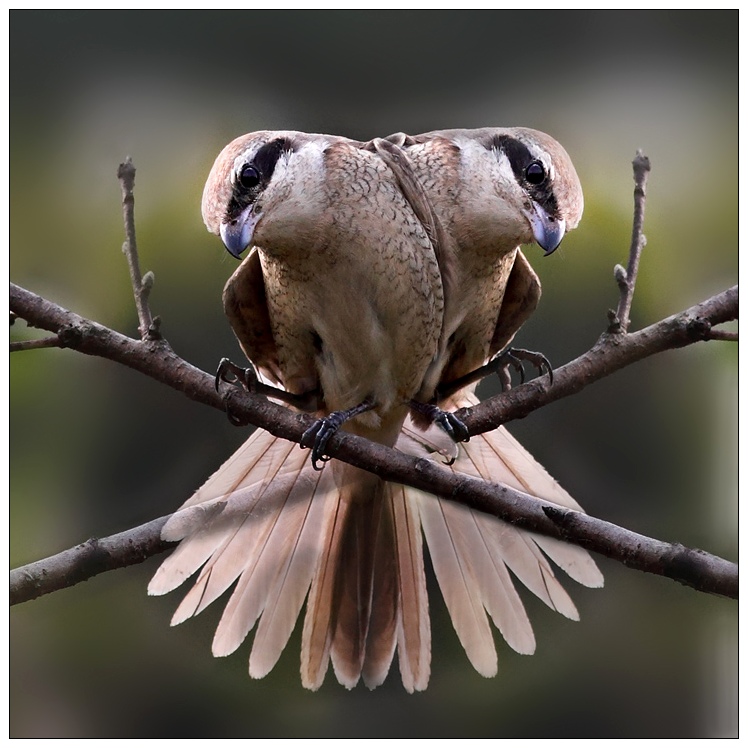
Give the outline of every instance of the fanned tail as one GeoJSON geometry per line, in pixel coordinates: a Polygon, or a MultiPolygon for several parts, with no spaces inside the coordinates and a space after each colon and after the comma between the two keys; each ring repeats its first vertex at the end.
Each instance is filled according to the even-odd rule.
{"type": "MultiPolygon", "coordinates": [[[[484,676],[493,676],[497,671],[497,656],[487,612],[510,646],[521,654],[534,653],[535,641],[531,625],[509,571],[547,605],[570,619],[578,620],[578,613],[570,597],[554,574],[549,558],[580,584],[590,587],[602,587],[603,577],[589,554],[579,547],[517,528],[492,516],[411,488],[405,488],[406,493],[416,502],[437,579],[459,638],[473,666],[484,676]]],[[[448,470],[506,485],[550,502],[579,511],[581,507],[505,429],[501,428],[473,437],[461,446],[458,457],[448,470]]],[[[447,445],[434,427],[425,438],[407,421],[397,446],[408,453],[437,456],[446,452],[447,445]]],[[[479,401],[472,395],[464,393],[442,407],[451,410],[474,405],[479,401]]]]}
{"type": "Polygon", "coordinates": [[[338,681],[351,689],[361,678],[371,689],[384,682],[397,647],[404,684],[409,691],[425,689],[429,675],[430,647],[427,600],[417,508],[401,487],[385,484],[373,475],[336,462],[319,472],[311,467],[308,451],[259,430],[170,518],[161,535],[166,539],[182,541],[172,555],[163,563],[149,585],[149,594],[165,594],[202,569],[171,620],[174,625],[198,614],[236,582],[214,637],[213,654],[219,657],[233,652],[257,624],[249,662],[249,675],[260,679],[272,669],[289,639],[308,593],[308,601],[302,641],[301,681],[307,688],[319,689],[331,659],[338,681]]]}
{"type": "MultiPolygon", "coordinates": [[[[156,573],[149,586],[150,595],[169,592],[200,571],[173,617],[173,625],[196,615],[235,584],[212,642],[215,656],[229,655],[257,626],[249,660],[249,674],[258,679],[272,670],[288,641],[306,598],[307,606],[302,636],[301,673],[303,686],[315,690],[321,686],[330,663],[340,683],[351,689],[360,679],[371,689],[384,682],[396,650],[404,688],[410,692],[427,688],[430,671],[430,631],[421,530],[426,538],[436,576],[456,631],[474,668],[486,677],[497,673],[497,657],[489,616],[513,650],[530,655],[536,647],[533,631],[511,574],[550,607],[571,619],[578,619],[576,607],[554,573],[549,558],[575,580],[589,587],[602,587],[602,576],[586,550],[520,529],[491,516],[405,486],[386,483],[366,472],[334,460],[320,472],[312,468],[307,450],[259,430],[168,521],[162,537],[182,542],[156,573]]],[[[580,510],[579,506],[504,428],[470,438],[448,469],[512,487],[565,507],[580,510]]],[[[448,438],[436,427],[423,434],[407,421],[396,446],[407,452],[442,459],[456,451],[448,438]]],[[[477,402],[472,396],[464,394],[447,405],[451,410],[477,402]]]]}

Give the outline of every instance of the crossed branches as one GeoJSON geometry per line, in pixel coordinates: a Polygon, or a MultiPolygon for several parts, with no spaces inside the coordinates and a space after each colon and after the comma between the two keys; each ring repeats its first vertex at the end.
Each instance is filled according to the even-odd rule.
{"type": "MultiPolygon", "coordinates": [[[[385,477],[465,504],[527,529],[575,543],[639,570],[666,576],[699,590],[738,598],[738,565],[705,552],[649,538],[582,513],[563,509],[504,486],[448,472],[428,459],[411,457],[398,451],[341,431],[332,438],[326,450],[330,455],[385,477]]],[[[175,389],[194,400],[224,410],[230,405],[232,415],[281,437],[298,442],[314,419],[267,400],[264,396],[230,387],[216,392],[213,375],[201,371],[176,355],[161,337],[147,302],[153,275],[140,276],[133,212],[134,167],[128,159],[117,172],[122,185],[126,240],[123,249],[128,259],[139,318],[140,340],[130,338],[80,316],[11,283],[10,290],[11,322],[17,317],[53,335],[41,339],[11,344],[11,351],[45,347],[64,347],[124,364],[175,389]]],[[[628,267],[616,266],[615,277],[621,294],[618,309],[609,313],[609,327],[590,350],[554,371],[552,384],[543,376],[458,413],[472,434],[483,433],[583,389],[587,385],[637,361],[660,352],[708,340],[737,340],[737,334],[715,327],[738,317],[738,289],[736,285],[682,312],[636,332],[628,333],[631,304],[645,238],[642,232],[649,161],[639,152],[634,160],[635,210],[628,267]]],[[[11,572],[11,605],[81,582],[103,571],[135,564],[172,546],[159,538],[166,516],[105,539],[91,539],[81,545],[11,572]]]]}

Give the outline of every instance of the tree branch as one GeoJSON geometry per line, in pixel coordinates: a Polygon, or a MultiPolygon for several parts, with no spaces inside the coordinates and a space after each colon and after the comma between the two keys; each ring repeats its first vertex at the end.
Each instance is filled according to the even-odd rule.
{"type": "Polygon", "coordinates": [[[615,265],[614,274],[620,293],[620,299],[617,312],[611,315],[611,321],[608,332],[613,333],[618,332],[627,333],[630,322],[630,313],[641,254],[646,243],[646,238],[643,233],[643,227],[646,199],[646,184],[650,168],[649,159],[639,150],[632,163],[634,172],[635,187],[634,194],[634,213],[628,265],[625,270],[621,265],[615,265]]]}
{"type": "MultiPolygon", "coordinates": [[[[335,457],[375,473],[385,479],[396,481],[448,498],[489,513],[521,527],[572,542],[637,569],[667,576],[700,590],[737,598],[737,566],[717,557],[645,537],[587,515],[563,510],[515,490],[449,472],[429,459],[413,457],[341,431],[332,438],[326,450],[335,457]]],[[[224,410],[229,401],[233,414],[282,438],[298,442],[314,419],[234,387],[223,387],[224,396],[214,390],[214,377],[183,361],[162,339],[137,341],[77,315],[12,283],[10,287],[11,310],[33,326],[57,333],[66,346],[90,355],[100,356],[133,368],[205,404],[224,410]]],[[[738,317],[738,290],[737,286],[634,334],[604,334],[590,351],[555,371],[552,386],[545,377],[517,387],[460,414],[473,435],[527,414],[548,403],[582,390],[588,384],[655,353],[708,339],[712,326],[738,317]]],[[[39,584],[27,566],[15,571],[13,597],[15,603],[37,596],[39,584]]],[[[58,573],[59,588],[81,581],[78,570],[71,576],[70,565],[58,573]]],[[[148,553],[164,550],[157,540],[158,530],[148,537],[148,553]]],[[[51,585],[50,563],[40,562],[47,583],[51,585]]],[[[132,553],[127,532],[117,541],[132,553]]],[[[127,564],[115,562],[116,551],[112,547],[110,568],[127,564]]]]}
{"type": "Polygon", "coordinates": [[[137,248],[134,214],[134,196],[135,168],[129,156],[119,167],[117,175],[121,185],[125,240],[122,250],[127,258],[139,321],[139,329],[142,339],[160,339],[159,331],[160,319],[152,316],[148,302],[154,279],[153,273],[149,271],[142,277],[141,273],[137,248]]]}
{"type": "MultiPolygon", "coordinates": [[[[617,560],[633,568],[666,576],[700,590],[737,597],[738,581],[737,566],[710,554],[648,538],[582,513],[565,510],[518,491],[448,471],[426,458],[418,459],[340,431],[328,442],[327,453],[388,479],[457,501],[532,531],[556,537],[617,560]]],[[[152,318],[147,299],[154,278],[150,272],[141,278],[135,235],[133,187],[135,170],[129,157],[119,168],[126,239],[122,249],[127,256],[140,324],[141,341],[136,341],[68,311],[11,283],[11,323],[19,315],[29,324],[55,333],[53,337],[13,344],[12,350],[54,346],[66,347],[124,364],[211,406],[229,410],[233,418],[266,429],[274,435],[298,442],[314,419],[278,405],[255,393],[224,385],[224,397],[215,391],[214,378],[178,357],[158,332],[158,319],[152,318]]],[[[738,286],[634,334],[627,334],[636,276],[645,239],[642,233],[649,161],[640,151],[634,160],[634,216],[628,268],[617,266],[615,272],[621,295],[617,313],[610,312],[611,326],[588,352],[554,372],[552,377],[542,377],[458,413],[472,435],[484,432],[580,390],[591,383],[649,355],[701,341],[738,339],[735,333],[712,329],[717,325],[738,317],[738,286]]],[[[166,517],[103,540],[92,539],[73,549],[11,572],[11,603],[21,602],[77,583],[107,570],[136,563],[171,546],[159,538],[166,517]]]]}
{"type": "Polygon", "coordinates": [[[549,384],[548,377],[540,377],[487,400],[474,408],[462,410],[458,414],[468,427],[472,435],[491,430],[504,423],[527,416],[531,412],[552,402],[580,391],[588,385],[640,360],[664,351],[683,347],[698,342],[718,339],[712,327],[738,318],[738,286],[736,285],[690,308],[634,333],[604,333],[590,350],[567,364],[553,371],[553,383],[549,384]]]}
{"type": "Polygon", "coordinates": [[[10,605],[37,598],[45,594],[73,586],[103,572],[140,563],[151,557],[177,544],[164,542],[159,535],[168,517],[162,517],[143,525],[103,539],[92,538],[77,546],[45,559],[12,570],[10,574],[10,605]]]}

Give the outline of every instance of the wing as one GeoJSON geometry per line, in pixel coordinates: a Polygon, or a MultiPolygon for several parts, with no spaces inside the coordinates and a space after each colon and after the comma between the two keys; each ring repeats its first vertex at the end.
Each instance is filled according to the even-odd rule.
{"type": "Polygon", "coordinates": [[[259,255],[256,248],[252,248],[249,254],[228,280],[224,289],[223,296],[224,311],[237,338],[246,356],[262,374],[275,383],[282,383],[283,379],[279,364],[277,345],[273,336],[267,301],[266,292],[259,255]]]}
{"type": "Polygon", "coordinates": [[[489,356],[493,356],[505,348],[512,340],[520,328],[536,309],[541,293],[541,288],[539,279],[521,250],[518,250],[511,270],[500,307],[489,350],[489,356]]]}

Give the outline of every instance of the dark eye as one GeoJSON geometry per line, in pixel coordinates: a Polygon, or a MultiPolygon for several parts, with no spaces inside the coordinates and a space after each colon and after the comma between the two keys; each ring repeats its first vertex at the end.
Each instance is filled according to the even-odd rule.
{"type": "Polygon", "coordinates": [[[246,189],[251,189],[257,186],[260,181],[260,173],[253,165],[244,165],[240,171],[238,177],[238,182],[246,189]]]}
{"type": "Polygon", "coordinates": [[[533,185],[538,185],[542,183],[547,175],[544,166],[538,161],[533,161],[525,170],[525,177],[528,182],[533,185]]]}

